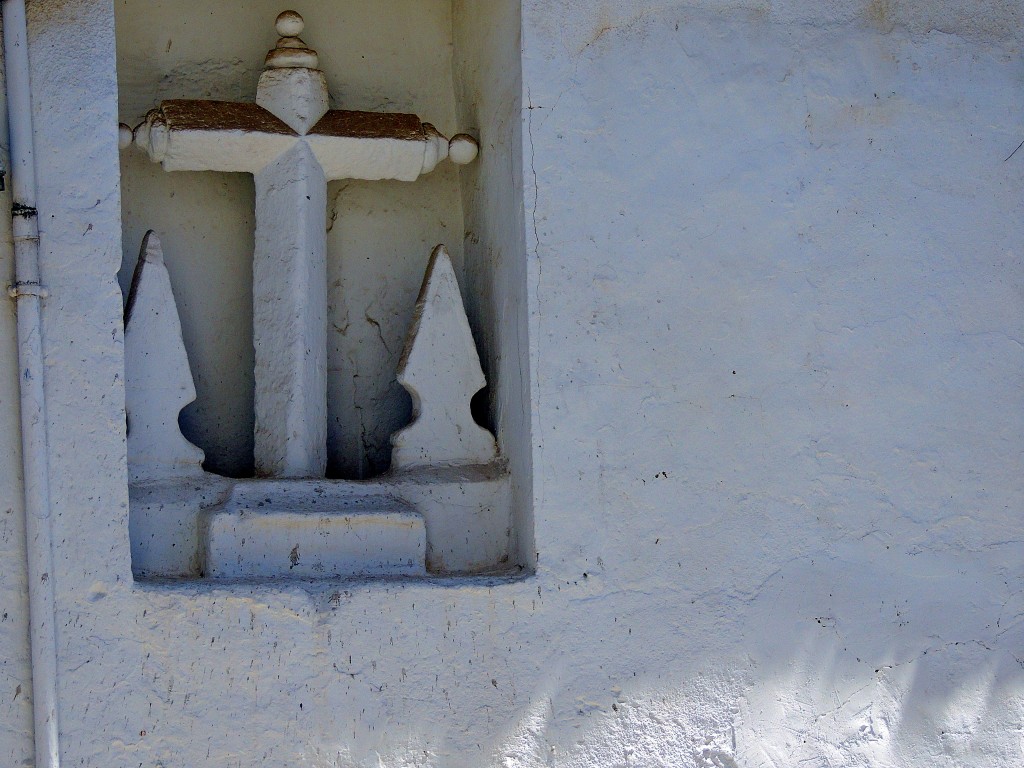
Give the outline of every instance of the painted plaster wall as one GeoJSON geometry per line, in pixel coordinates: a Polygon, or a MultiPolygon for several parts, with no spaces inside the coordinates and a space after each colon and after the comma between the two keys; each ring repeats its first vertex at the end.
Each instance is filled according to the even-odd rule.
{"type": "Polygon", "coordinates": [[[631,704],[592,718],[555,715],[535,743],[562,753],[556,764],[679,765],[707,748],[698,766],[1012,765],[1022,761],[1021,483],[1021,157],[1003,162],[1024,137],[1019,4],[981,3],[704,3],[532,4],[525,13],[524,68],[530,165],[525,194],[537,307],[530,333],[535,352],[537,536],[541,567],[599,594],[568,603],[588,618],[593,666],[609,646],[608,679],[630,691],[631,704]],[[631,661],[644,681],[620,683],[631,661]]]}
{"type": "MultiPolygon", "coordinates": [[[[903,5],[889,31],[872,24],[867,3],[780,3],[753,13],[735,3],[523,4],[523,176],[525,215],[537,574],[519,582],[354,583],[307,588],[132,586],[128,553],[117,270],[121,262],[112,7],[89,0],[31,3],[34,81],[63,85],[37,94],[42,222],[56,541],[63,743],[65,764],[89,766],[744,766],[1015,766],[1022,757],[1021,422],[1021,157],[1002,161],[1024,137],[1018,3],[903,5]]],[[[27,686],[23,639],[0,623],[0,684],[27,686]]],[[[0,732],[0,754],[29,763],[24,706],[0,732]]],[[[5,567],[0,595],[16,616],[23,576],[5,567]]]]}
{"type": "Polygon", "coordinates": [[[504,457],[508,460],[513,484],[512,561],[528,568],[534,565],[532,459],[529,353],[529,302],[522,184],[512,182],[522,178],[522,96],[520,3],[516,0],[495,0],[486,4],[456,1],[453,5],[454,60],[453,67],[459,123],[479,138],[483,149],[476,162],[462,169],[462,193],[465,218],[465,301],[490,387],[479,396],[488,407],[479,409],[496,433],[504,457]]]}

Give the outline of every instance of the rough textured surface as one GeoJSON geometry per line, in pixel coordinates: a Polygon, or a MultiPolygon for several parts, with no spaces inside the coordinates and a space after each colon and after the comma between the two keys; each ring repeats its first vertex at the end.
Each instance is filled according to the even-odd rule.
{"type": "Polygon", "coordinates": [[[209,100],[190,100],[178,99],[161,102],[159,109],[171,131],[237,131],[271,133],[276,133],[288,136],[294,136],[298,134],[282,120],[260,105],[247,103],[209,100]]]}
{"type": "Polygon", "coordinates": [[[197,578],[202,571],[201,531],[200,526],[202,512],[224,503],[233,489],[233,481],[210,474],[205,474],[199,477],[183,478],[129,485],[129,528],[131,548],[131,565],[133,576],[137,579],[158,577],[169,578],[197,578]]]}
{"type": "Polygon", "coordinates": [[[305,135],[327,112],[329,108],[328,87],[324,73],[316,69],[298,68],[272,69],[265,70],[260,78],[256,94],[256,102],[286,123],[300,135],[305,135]]]}
{"type": "Polygon", "coordinates": [[[256,174],[256,226],[253,268],[253,294],[255,366],[255,461],[257,475],[276,477],[322,477],[326,468],[327,430],[326,337],[327,333],[326,214],[326,181],[322,168],[307,145],[301,142],[256,174]]]}
{"type": "Polygon", "coordinates": [[[370,576],[425,575],[426,535],[423,517],[412,507],[391,496],[360,493],[358,487],[324,483],[306,483],[301,489],[294,482],[264,481],[237,485],[224,507],[210,511],[203,521],[203,576],[214,579],[326,579],[350,576],[370,576]]]}
{"type": "MultiPolygon", "coordinates": [[[[760,14],[705,14],[687,4],[536,4],[526,10],[524,68],[528,102],[527,231],[538,307],[531,330],[538,407],[535,462],[540,573],[597,570],[610,592],[636,590],[635,601],[607,594],[589,606],[635,605],[642,640],[626,640],[622,655],[645,669],[623,687],[663,696],[582,734],[554,727],[532,742],[560,752],[556,764],[891,766],[1013,765],[1020,762],[1022,533],[1021,420],[1022,157],[1005,160],[1024,137],[1018,40],[954,35],[957,4],[940,3],[952,28],[881,31],[856,17],[848,24],[819,18],[841,4],[777,3],[760,14]],[[726,686],[692,693],[695,670],[666,684],[652,647],[667,623],[675,628],[663,649],[725,674],[726,686]]],[[[1009,4],[973,5],[981,18],[1009,4]]]]}
{"type": "MultiPolygon", "coordinates": [[[[1019,765],[1022,694],[1021,442],[1022,152],[1005,161],[1021,140],[1020,2],[890,3],[901,22],[887,32],[868,19],[871,2],[778,2],[736,13],[737,2],[669,3],[525,4],[523,147],[501,144],[507,163],[469,172],[493,201],[521,183],[525,192],[530,327],[522,338],[531,388],[537,575],[521,581],[212,588],[130,584],[119,332],[116,101],[109,7],[73,0],[32,3],[34,81],[63,85],[38,93],[44,268],[56,523],[65,763],[80,766],[195,765],[428,766],[432,768],[633,766],[897,768],[1019,765]]],[[[0,631],[0,747],[13,765],[29,760],[24,659],[19,571],[3,568],[0,631]]],[[[509,300],[470,315],[488,319],[484,348],[513,324],[514,290],[489,292],[509,300]]],[[[515,381],[521,359],[513,354],[493,381],[515,381]]],[[[422,199],[393,185],[387,206],[422,199]]],[[[524,414],[497,409],[500,430],[524,414]]],[[[372,205],[374,188],[345,190],[372,205]]]]}
{"type": "MultiPolygon", "coordinates": [[[[100,660],[104,666],[117,657],[133,666],[142,658],[136,646],[104,641],[117,636],[111,631],[123,618],[114,600],[93,612],[107,594],[126,594],[130,584],[127,526],[127,476],[123,374],[122,295],[115,277],[120,261],[120,206],[117,159],[117,94],[113,52],[115,44],[110,7],[90,0],[43,1],[27,3],[33,83],[60,83],[60,89],[35,88],[34,97],[42,280],[50,293],[43,306],[43,342],[47,357],[46,383],[50,472],[55,551],[56,626],[61,651],[58,690],[74,696],[80,685],[98,683],[87,668],[100,660]],[[68,632],[68,622],[77,624],[76,633],[68,632]]],[[[71,762],[109,750],[110,738],[82,747],[82,741],[99,732],[89,720],[97,713],[67,708],[61,723],[67,734],[79,734],[78,745],[66,737],[71,762]]],[[[141,701],[122,683],[111,677],[101,685],[123,704],[141,701]]],[[[31,693],[29,670],[24,668],[17,702],[31,693]]],[[[2,568],[0,580],[21,579],[18,568],[2,568]]],[[[31,751],[12,755],[12,764],[31,764],[31,751]]],[[[15,616],[8,602],[0,611],[15,616]]],[[[6,462],[14,458],[13,452],[5,451],[6,462]]],[[[5,647],[0,649],[0,658],[9,657],[5,647]]]]}

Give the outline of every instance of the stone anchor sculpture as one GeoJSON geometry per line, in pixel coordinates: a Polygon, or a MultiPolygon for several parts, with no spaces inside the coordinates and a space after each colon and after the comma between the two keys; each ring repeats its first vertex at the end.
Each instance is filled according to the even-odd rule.
{"type": "Polygon", "coordinates": [[[326,349],[327,345],[326,190],[328,181],[346,179],[413,181],[449,156],[456,163],[470,163],[478,153],[475,139],[461,134],[449,140],[414,115],[330,110],[325,74],[317,69],[319,56],[298,37],[305,27],[300,14],[287,10],[277,17],[278,44],[266,57],[266,68],[259,81],[255,104],[212,101],[165,100],[135,131],[135,141],[167,170],[209,170],[253,173],[256,192],[256,224],[253,281],[255,368],[255,460],[258,474],[270,478],[323,478],[326,464],[326,349]]]}
{"type": "Polygon", "coordinates": [[[277,18],[278,41],[258,85],[256,104],[201,101],[164,101],[134,132],[134,140],[167,169],[253,172],[257,206],[253,288],[256,398],[255,454],[259,479],[231,480],[202,472],[203,453],[178,431],[177,414],[196,397],[169,279],[155,234],[147,234],[126,311],[126,364],[133,569],[137,574],[228,579],[319,578],[481,572],[507,561],[511,486],[493,436],[473,421],[469,401],[485,382],[448,252],[438,245],[431,257],[397,378],[414,399],[414,422],[393,436],[393,472],[372,481],[324,481],[326,453],[326,183],[341,178],[413,180],[446,157],[467,163],[477,155],[477,142],[465,135],[448,140],[414,116],[328,110],[326,84],[315,55],[301,40],[302,17],[287,11],[277,18]]]}

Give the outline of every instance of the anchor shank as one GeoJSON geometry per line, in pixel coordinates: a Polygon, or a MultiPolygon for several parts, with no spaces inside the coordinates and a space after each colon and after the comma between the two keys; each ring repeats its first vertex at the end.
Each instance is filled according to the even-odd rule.
{"type": "Polygon", "coordinates": [[[306,143],[300,142],[255,175],[256,217],[253,294],[255,365],[255,458],[257,474],[270,477],[317,478],[325,475],[327,420],[326,389],[326,334],[327,316],[325,235],[326,225],[326,178],[306,143]]]}

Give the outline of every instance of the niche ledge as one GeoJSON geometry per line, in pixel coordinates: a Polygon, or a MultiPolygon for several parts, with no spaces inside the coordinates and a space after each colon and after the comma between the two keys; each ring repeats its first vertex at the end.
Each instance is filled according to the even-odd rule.
{"type": "Polygon", "coordinates": [[[299,580],[363,577],[411,577],[509,573],[511,481],[504,460],[485,465],[410,469],[363,481],[327,480],[284,481],[257,479],[229,480],[208,473],[184,480],[133,483],[130,487],[130,520],[133,572],[136,579],[299,580]]]}

